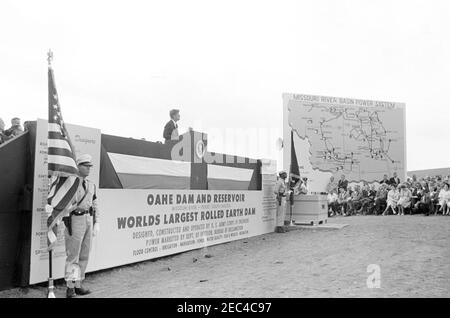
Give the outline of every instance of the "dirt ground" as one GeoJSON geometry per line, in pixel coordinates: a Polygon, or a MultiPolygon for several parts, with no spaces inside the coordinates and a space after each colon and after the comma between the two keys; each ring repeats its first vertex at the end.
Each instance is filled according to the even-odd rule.
{"type": "MultiPolygon", "coordinates": [[[[94,292],[87,297],[267,297],[450,297],[450,216],[419,216],[359,216],[330,218],[328,223],[343,223],[349,225],[341,229],[301,229],[282,234],[273,233],[167,257],[160,259],[103,271],[87,275],[85,286],[94,292]],[[380,270],[380,288],[368,288],[367,279],[373,272],[367,272],[369,264],[378,265],[380,270]]],[[[45,286],[33,286],[28,288],[18,288],[0,292],[0,297],[46,297],[45,286]]],[[[56,290],[56,297],[65,297],[65,289],[59,280],[56,290]]]]}

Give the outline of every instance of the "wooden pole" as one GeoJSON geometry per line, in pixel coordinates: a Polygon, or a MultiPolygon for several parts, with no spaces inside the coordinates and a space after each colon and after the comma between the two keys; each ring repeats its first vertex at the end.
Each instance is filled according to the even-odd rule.
{"type": "Polygon", "coordinates": [[[54,284],[52,276],[52,250],[49,250],[49,269],[48,288],[48,294],[47,298],[56,298],[54,292],[54,284]]]}
{"type": "MultiPolygon", "coordinates": [[[[52,249],[49,249],[49,269],[48,288],[48,293],[47,298],[56,298],[54,292],[54,284],[52,276],[52,249]]],[[[53,53],[50,49],[47,54],[48,67],[51,68],[51,63],[53,59],[53,53]]]]}

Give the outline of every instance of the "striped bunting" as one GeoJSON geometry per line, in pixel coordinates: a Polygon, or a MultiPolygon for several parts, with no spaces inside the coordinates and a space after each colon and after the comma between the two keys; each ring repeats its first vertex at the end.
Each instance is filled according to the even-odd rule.
{"type": "Polygon", "coordinates": [[[168,160],[113,153],[108,153],[110,160],[124,189],[190,189],[191,169],[191,163],[173,160],[168,160]]]}
{"type": "Polygon", "coordinates": [[[249,169],[233,167],[209,164],[207,165],[208,173],[208,190],[248,190],[253,173],[253,169],[249,169]]]}

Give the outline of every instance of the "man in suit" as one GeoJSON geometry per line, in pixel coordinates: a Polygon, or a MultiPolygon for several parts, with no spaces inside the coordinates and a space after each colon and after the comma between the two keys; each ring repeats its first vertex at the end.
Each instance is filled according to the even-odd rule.
{"type": "Polygon", "coordinates": [[[385,174],[384,173],[383,180],[380,181],[380,184],[384,184],[383,183],[387,185],[391,184],[390,183],[389,178],[388,180],[388,176],[389,175],[385,174]]]}
{"type": "Polygon", "coordinates": [[[338,188],[342,188],[346,191],[347,191],[348,183],[348,179],[347,181],[345,175],[341,175],[341,178],[338,183],[338,188]]]}
{"type": "Polygon", "coordinates": [[[171,119],[168,121],[164,128],[163,136],[165,140],[165,143],[167,143],[171,140],[179,140],[178,125],[177,123],[180,119],[179,109],[172,109],[169,114],[171,119]]]}
{"type": "Polygon", "coordinates": [[[395,186],[395,187],[399,185],[400,183],[401,182],[399,177],[398,177],[396,172],[394,172],[392,178],[390,178],[389,183],[391,185],[395,186]]]}

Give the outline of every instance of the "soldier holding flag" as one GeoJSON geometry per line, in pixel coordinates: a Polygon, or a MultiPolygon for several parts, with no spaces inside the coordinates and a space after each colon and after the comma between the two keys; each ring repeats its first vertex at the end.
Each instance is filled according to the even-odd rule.
{"type": "Polygon", "coordinates": [[[65,237],[66,256],[65,277],[67,284],[67,297],[72,299],[76,294],[85,295],[91,292],[82,287],[81,283],[84,278],[90,252],[92,231],[95,235],[99,232],[96,190],[95,184],[86,179],[92,166],[92,159],[90,155],[81,155],[75,161],[75,150],[72,144],[62,116],[51,63],[53,55],[50,50],[48,57],[49,118],[48,123],[48,174],[50,178],[49,192],[45,209],[49,216],[47,221],[48,227],[49,271],[49,298],[54,298],[52,270],[52,254],[57,238],[57,229],[62,220],[66,224],[65,237]]]}
{"type": "Polygon", "coordinates": [[[92,164],[92,159],[90,155],[85,154],[80,156],[76,161],[81,179],[75,195],[71,203],[73,209],[69,216],[63,219],[66,226],[65,233],[66,262],[65,267],[65,277],[67,284],[67,298],[71,298],[77,295],[86,295],[91,292],[84,288],[80,285],[85,278],[85,272],[88,264],[92,235],[96,236],[99,231],[98,214],[96,190],[95,184],[91,181],[87,179],[89,175],[92,164]]]}

